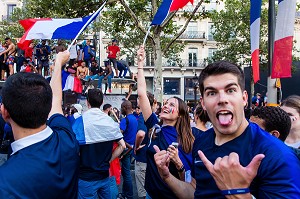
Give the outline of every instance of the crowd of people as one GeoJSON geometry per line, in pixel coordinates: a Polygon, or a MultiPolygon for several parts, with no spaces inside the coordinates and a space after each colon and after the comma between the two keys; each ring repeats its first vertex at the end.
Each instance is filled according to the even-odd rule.
{"type": "MultiPolygon", "coordinates": [[[[75,78],[76,83],[81,84],[74,87],[69,85],[68,89],[81,94],[82,89],[75,89],[81,87],[84,87],[86,81],[95,80],[99,82],[97,87],[102,89],[102,81],[107,80],[105,92],[112,93],[112,78],[123,78],[127,77],[131,78],[132,74],[128,63],[123,56],[120,56],[120,49],[117,44],[117,40],[113,39],[111,43],[107,47],[107,60],[104,61],[104,66],[97,62],[96,57],[95,49],[91,44],[91,40],[85,40],[79,44],[75,42],[72,46],[68,45],[70,53],[70,60],[63,67],[64,71],[75,77],[71,79],[72,85],[75,78]],[[108,91],[106,90],[108,85],[108,91]]],[[[39,44],[30,43],[28,47],[23,47],[23,49],[18,48],[13,42],[11,38],[6,38],[4,44],[0,46],[0,62],[1,80],[4,81],[11,75],[17,72],[31,72],[40,74],[49,79],[51,78],[55,61],[55,57],[57,53],[65,51],[67,47],[62,40],[58,40],[56,45],[51,47],[47,42],[47,40],[41,40],[39,44]]]]}
{"type": "MultiPolygon", "coordinates": [[[[245,113],[248,97],[245,87],[244,72],[236,65],[226,61],[221,61],[210,64],[199,75],[199,87],[201,95],[200,103],[193,109],[193,122],[187,104],[179,97],[172,97],[164,101],[160,107],[152,93],[146,91],[146,82],[144,74],[145,50],[142,45],[137,53],[138,68],[137,79],[138,91],[137,108],[126,97],[118,107],[112,107],[108,102],[104,102],[102,89],[88,89],[87,94],[87,110],[83,111],[81,104],[75,104],[63,114],[62,105],[62,81],[61,69],[70,57],[70,53],[66,51],[57,54],[50,84],[40,75],[32,73],[18,73],[10,76],[6,81],[2,91],[1,117],[2,145],[6,143],[7,160],[3,160],[0,169],[0,198],[124,198],[133,199],[133,185],[130,171],[134,160],[134,174],[139,198],[167,198],[300,198],[300,159],[299,155],[300,139],[300,97],[295,95],[287,97],[279,107],[258,106],[253,108],[250,118],[246,118],[245,113]],[[121,193],[119,195],[117,186],[122,181],[121,193]]],[[[87,79],[97,78],[97,74],[85,75],[86,71],[72,69],[87,79]]],[[[92,61],[91,65],[97,64],[92,61]]],[[[113,63],[115,58],[111,57],[113,63]]]]}

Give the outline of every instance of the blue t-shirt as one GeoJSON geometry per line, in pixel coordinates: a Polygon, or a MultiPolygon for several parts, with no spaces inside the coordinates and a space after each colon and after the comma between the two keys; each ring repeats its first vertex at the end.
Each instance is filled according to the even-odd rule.
{"type": "Polygon", "coordinates": [[[79,178],[88,181],[95,181],[104,179],[108,177],[109,177],[109,166],[110,168],[109,160],[111,159],[113,148],[113,142],[115,141],[117,142],[121,139],[117,139],[117,140],[108,141],[99,143],[83,145],[80,145],[80,171],[79,178]]]}
{"type": "Polygon", "coordinates": [[[145,136],[142,142],[141,141],[141,145],[144,145],[145,143],[145,146],[136,151],[136,155],[134,155],[136,161],[146,163],[147,161],[146,155],[148,139],[148,130],[150,130],[146,127],[143,115],[142,116],[142,112],[141,114],[139,114],[138,122],[138,126],[137,131],[141,130],[145,132],[145,136]]]}
{"type": "MultiPolygon", "coordinates": [[[[160,132],[159,132],[155,134],[156,138],[152,140],[150,145],[147,149],[147,164],[145,180],[145,188],[147,192],[147,195],[148,193],[152,199],[157,198],[172,199],[177,198],[175,194],[173,192],[168,186],[161,178],[158,172],[154,159],[154,154],[156,153],[153,147],[153,145],[157,145],[161,150],[166,150],[169,146],[163,135],[164,131],[164,127],[162,127],[160,132]]],[[[158,119],[156,115],[152,113],[145,123],[147,128],[151,128],[156,124],[158,123],[158,119]]],[[[175,176],[175,177],[179,179],[179,175],[176,166],[171,162],[170,161],[169,169],[171,174],[175,176]]]]}
{"type": "Polygon", "coordinates": [[[193,146],[194,170],[191,172],[197,183],[195,194],[194,193],[195,198],[225,198],[221,193],[211,175],[208,171],[199,157],[197,151],[200,149],[213,164],[218,157],[223,157],[230,154],[232,152],[236,152],[239,156],[241,165],[245,167],[249,164],[255,155],[260,154],[264,154],[265,156],[260,165],[257,175],[251,184],[250,189],[252,195],[257,198],[300,198],[300,163],[298,159],[291,149],[285,145],[282,141],[272,136],[268,133],[259,128],[256,124],[250,123],[244,132],[238,137],[220,146],[215,145],[215,133],[213,129],[210,129],[205,133],[200,134],[196,139],[193,146]]]}
{"type": "Polygon", "coordinates": [[[82,59],[86,60],[90,60],[91,58],[91,56],[89,52],[91,52],[91,47],[87,45],[85,45],[83,49],[84,54],[84,58],[82,59]]]}
{"type": "Polygon", "coordinates": [[[46,139],[26,147],[18,151],[9,158],[6,163],[0,167],[0,198],[13,198],[48,199],[59,198],[63,199],[68,198],[77,198],[78,177],[79,159],[79,146],[68,120],[62,114],[56,114],[51,116],[47,125],[52,129],[53,133],[46,139]]]}
{"type": "Polygon", "coordinates": [[[126,123],[126,118],[123,118],[120,123],[120,128],[123,132],[123,137],[124,141],[133,146],[134,145],[136,136],[138,123],[135,116],[132,114],[130,114],[126,116],[128,119],[128,127],[126,123]]]}

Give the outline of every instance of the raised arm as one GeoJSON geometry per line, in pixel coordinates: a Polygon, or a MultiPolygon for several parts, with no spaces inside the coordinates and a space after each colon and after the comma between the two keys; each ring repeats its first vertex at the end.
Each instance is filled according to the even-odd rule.
{"type": "Polygon", "coordinates": [[[55,64],[54,69],[50,83],[51,88],[53,93],[52,106],[51,110],[49,114],[49,119],[53,114],[58,113],[63,114],[62,107],[62,89],[61,70],[62,67],[69,59],[70,54],[69,51],[65,51],[57,54],[55,64]]]}
{"type": "Polygon", "coordinates": [[[142,111],[144,118],[145,122],[149,118],[152,113],[151,106],[147,96],[146,85],[146,83],[143,71],[145,57],[145,53],[144,46],[141,46],[137,53],[138,65],[137,83],[138,87],[138,94],[140,107],[142,111]]]}

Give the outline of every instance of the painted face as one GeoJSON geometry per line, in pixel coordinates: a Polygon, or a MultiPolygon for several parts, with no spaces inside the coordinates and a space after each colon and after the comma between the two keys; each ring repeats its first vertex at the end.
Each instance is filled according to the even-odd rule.
{"type": "Polygon", "coordinates": [[[228,138],[231,136],[235,137],[239,135],[244,131],[248,124],[247,120],[245,119],[244,112],[244,106],[246,105],[248,96],[246,91],[242,91],[238,83],[238,80],[236,76],[230,73],[226,73],[226,74],[210,76],[204,80],[204,90],[203,97],[201,100],[202,105],[204,110],[206,110],[211,121],[213,125],[216,135],[221,137],[228,138]]]}
{"type": "Polygon", "coordinates": [[[287,112],[291,119],[291,130],[289,131],[298,132],[300,129],[300,116],[296,109],[295,109],[291,107],[286,106],[282,106],[279,108],[281,108],[285,111],[287,112]]]}
{"type": "Polygon", "coordinates": [[[179,106],[178,104],[178,100],[174,98],[171,98],[167,100],[162,108],[160,115],[160,119],[165,120],[169,120],[176,121],[179,115],[179,111],[178,110],[179,106]]]}

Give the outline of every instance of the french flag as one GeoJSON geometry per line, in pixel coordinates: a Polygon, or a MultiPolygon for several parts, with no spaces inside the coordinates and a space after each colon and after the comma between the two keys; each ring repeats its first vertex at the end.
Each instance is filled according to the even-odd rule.
{"type": "Polygon", "coordinates": [[[296,10],[296,0],[278,0],[278,12],[277,16],[275,36],[274,49],[274,54],[273,58],[271,78],[284,78],[291,77],[292,56],[293,40],[294,27],[296,10]]]}
{"type": "Polygon", "coordinates": [[[164,0],[161,5],[158,9],[151,24],[152,25],[158,25],[162,24],[165,19],[166,19],[170,12],[176,11],[181,8],[182,8],[189,2],[191,2],[193,5],[193,0],[164,0]]]}
{"type": "Polygon", "coordinates": [[[81,18],[65,19],[54,19],[50,18],[30,19],[20,20],[19,22],[25,30],[25,34],[22,37],[18,44],[19,48],[23,49],[28,46],[33,39],[73,39],[85,29],[92,21],[96,19],[103,7],[102,5],[94,14],[86,17],[81,18]]]}
{"type": "Polygon", "coordinates": [[[259,70],[259,50],[260,30],[260,22],[261,8],[262,0],[251,0],[250,17],[250,31],[251,51],[252,64],[253,78],[255,84],[260,79],[259,70]]]}

